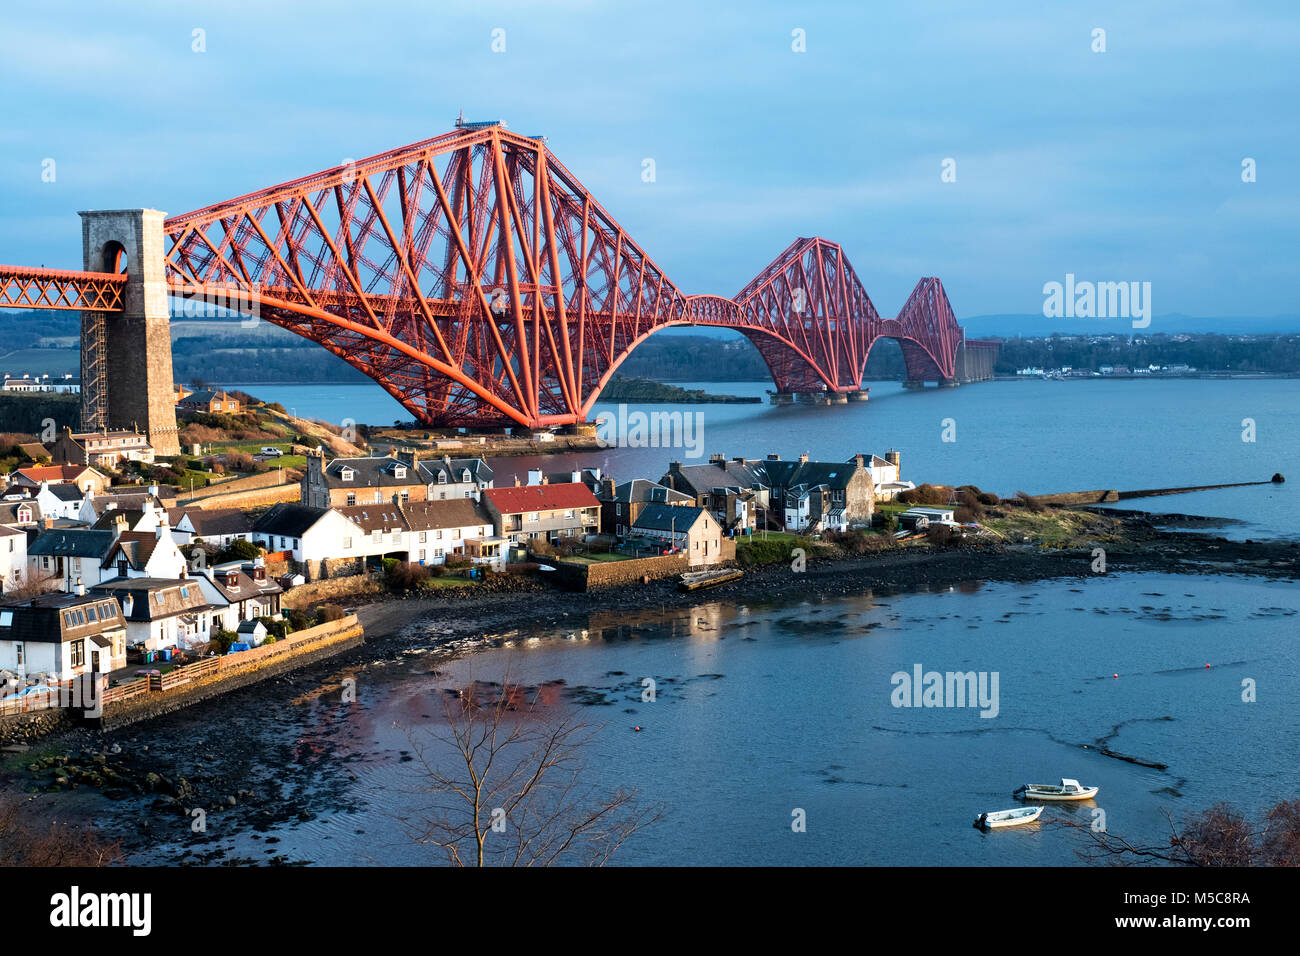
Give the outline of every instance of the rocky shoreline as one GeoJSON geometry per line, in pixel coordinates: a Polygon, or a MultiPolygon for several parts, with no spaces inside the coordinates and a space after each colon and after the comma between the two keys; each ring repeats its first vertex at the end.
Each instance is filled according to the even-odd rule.
{"type": "MultiPolygon", "coordinates": [[[[276,825],[310,819],[326,808],[345,809],[353,774],[348,761],[312,746],[321,731],[344,725],[353,715],[340,702],[341,678],[354,674],[368,689],[403,676],[417,659],[421,669],[505,641],[525,627],[584,626],[592,615],[619,615],[721,602],[757,604],[828,600],[870,590],[877,595],[948,588],[972,581],[1021,582],[1095,575],[1092,549],[1052,550],[1031,545],[987,546],[938,550],[907,548],[836,560],[808,560],[806,572],[796,573],[783,564],[747,570],[743,578],[705,592],[681,593],[671,580],[583,593],[561,592],[531,578],[503,578],[489,591],[450,597],[385,597],[356,609],[366,631],[365,645],[272,679],[118,731],[70,730],[5,755],[0,786],[11,792],[35,793],[69,813],[99,820],[130,816],[132,826],[104,825],[105,835],[121,841],[130,861],[181,864],[293,863],[274,848],[276,825]],[[230,860],[218,837],[246,831],[265,845],[262,858],[230,860]],[[164,860],[152,856],[163,833],[186,847],[164,860]],[[195,809],[210,815],[207,832],[189,833],[195,809]],[[134,815],[115,812],[114,805],[139,809],[134,815]],[[312,700],[329,706],[303,706],[312,700]]],[[[1233,541],[1198,531],[1161,531],[1161,526],[1195,525],[1196,521],[1139,514],[1118,515],[1124,534],[1105,543],[1108,574],[1139,572],[1251,576],[1293,581],[1300,577],[1300,543],[1287,541],[1233,541]]]]}

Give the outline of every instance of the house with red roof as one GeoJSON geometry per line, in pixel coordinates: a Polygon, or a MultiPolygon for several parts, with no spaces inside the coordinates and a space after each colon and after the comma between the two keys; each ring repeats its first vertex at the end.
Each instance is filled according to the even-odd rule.
{"type": "Polygon", "coordinates": [[[44,482],[51,485],[64,484],[73,484],[83,492],[90,491],[101,494],[110,486],[109,478],[92,467],[82,464],[61,464],[45,466],[32,466],[19,469],[10,475],[10,487],[17,489],[26,489],[29,495],[34,496],[44,482]]]}
{"type": "Polygon", "coordinates": [[[600,532],[600,503],[590,489],[582,483],[571,482],[484,489],[482,493],[482,502],[494,524],[497,535],[514,544],[540,538],[553,542],[561,538],[575,537],[580,538],[600,532]]]}

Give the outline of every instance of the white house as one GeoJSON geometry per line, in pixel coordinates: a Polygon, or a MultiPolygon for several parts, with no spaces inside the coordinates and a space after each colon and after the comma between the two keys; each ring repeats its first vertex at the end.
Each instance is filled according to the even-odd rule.
{"type": "Polygon", "coordinates": [[[6,526],[0,525],[0,594],[6,593],[22,586],[26,580],[27,562],[27,537],[24,531],[6,526]]]}
{"type": "Polygon", "coordinates": [[[230,562],[218,566],[205,568],[202,573],[192,579],[199,585],[210,605],[214,606],[213,625],[229,631],[236,631],[242,622],[264,617],[278,618],[280,614],[280,596],[283,590],[279,584],[268,578],[262,558],[250,563],[230,562]]]}
{"type": "Polygon", "coordinates": [[[163,522],[152,531],[125,531],[118,536],[102,561],[103,581],[116,577],[127,578],[152,578],[175,579],[181,577],[187,566],[186,560],[171,536],[169,526],[163,522]]]}
{"type": "Polygon", "coordinates": [[[117,575],[117,571],[103,564],[117,538],[111,530],[69,529],[44,529],[27,549],[28,583],[46,582],[68,592],[75,591],[79,582],[87,588],[117,575]]]}
{"type": "Polygon", "coordinates": [[[253,541],[271,552],[283,552],[308,569],[308,577],[315,579],[321,574],[321,562],[331,559],[365,557],[373,554],[365,532],[338,510],[292,503],[278,503],[253,523],[253,541]]]}
{"type": "Polygon", "coordinates": [[[78,520],[82,502],[86,494],[77,485],[68,483],[51,484],[47,481],[43,481],[34,497],[41,510],[42,515],[47,518],[60,518],[78,520]]]}
{"type": "Polygon", "coordinates": [[[56,592],[0,605],[0,669],[11,671],[24,679],[41,675],[45,680],[64,681],[89,672],[103,673],[125,665],[126,629],[117,601],[97,593],[85,593],[56,592]]]}
{"type": "Polygon", "coordinates": [[[197,582],[188,579],[118,578],[96,586],[91,593],[110,595],[118,600],[125,623],[127,645],[151,651],[181,646],[188,647],[207,642],[210,638],[214,613],[220,609],[211,607],[197,582]]]}
{"type": "Polygon", "coordinates": [[[173,538],[179,545],[189,544],[197,540],[209,545],[225,547],[236,539],[253,541],[252,523],[246,513],[236,508],[204,510],[192,508],[187,510],[179,509],[168,509],[168,515],[171,525],[173,538]]]}
{"type": "Polygon", "coordinates": [[[486,564],[499,568],[504,565],[506,558],[505,540],[495,535],[493,520],[483,505],[471,498],[411,502],[401,506],[401,512],[407,524],[406,547],[409,562],[421,564],[444,564],[448,558],[463,558],[478,564],[486,564]]]}
{"type": "Polygon", "coordinates": [[[631,529],[631,534],[659,542],[667,549],[686,553],[692,566],[714,564],[722,560],[721,553],[723,531],[715,516],[707,509],[700,507],[689,507],[656,502],[648,504],[641,510],[631,529]]]}

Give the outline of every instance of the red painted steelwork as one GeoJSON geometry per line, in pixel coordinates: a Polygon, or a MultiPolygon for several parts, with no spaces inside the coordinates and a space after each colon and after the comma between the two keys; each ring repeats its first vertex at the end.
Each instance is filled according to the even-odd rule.
{"type": "Polygon", "coordinates": [[[0,265],[0,307],[86,311],[122,311],[126,278],[125,274],[96,273],[0,265]]]}
{"type": "MultiPolygon", "coordinates": [[[[584,422],[603,386],[636,345],[654,332],[674,324],[732,327],[755,342],[781,392],[858,390],[871,348],[881,336],[901,340],[910,379],[952,379],[962,334],[938,279],[921,279],[897,319],[881,319],[839,246],[820,238],[799,238],[734,298],[683,294],[540,140],[511,133],[500,124],[466,128],[165,220],[166,273],[173,295],[238,306],[318,343],[377,381],[423,424],[449,426],[508,424],[532,427],[584,422]]],[[[74,273],[61,286],[53,273],[14,296],[30,307],[120,309],[122,277],[74,273]],[[103,303],[115,291],[117,307],[103,303]]],[[[0,271],[21,283],[21,270],[0,271]]]]}

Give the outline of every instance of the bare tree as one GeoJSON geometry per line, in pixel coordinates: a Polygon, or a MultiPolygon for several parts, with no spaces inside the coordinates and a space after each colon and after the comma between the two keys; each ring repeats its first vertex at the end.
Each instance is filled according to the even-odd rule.
{"type": "Polygon", "coordinates": [[[1166,843],[1141,844],[1132,842],[1121,835],[1091,829],[1087,824],[1065,823],[1087,834],[1087,843],[1078,853],[1089,862],[1106,862],[1124,865],[1163,863],[1199,867],[1300,866],[1300,800],[1282,801],[1265,811],[1259,823],[1253,823],[1240,811],[1224,802],[1188,817],[1180,826],[1167,811],[1169,834],[1166,843]]]}
{"type": "Polygon", "coordinates": [[[112,865],[121,861],[122,855],[119,843],[106,843],[92,827],[42,818],[41,811],[32,798],[23,799],[11,794],[0,795],[0,867],[23,866],[95,867],[112,865]]]}
{"type": "Polygon", "coordinates": [[[419,792],[433,798],[413,832],[418,843],[439,847],[453,866],[527,866],[574,862],[602,866],[633,834],[659,821],[663,807],[641,805],[635,791],[620,789],[604,796],[582,783],[581,749],[591,740],[593,729],[560,704],[553,704],[507,680],[504,685],[471,683],[467,688],[444,696],[444,727],[408,734],[423,781],[419,792]]]}

